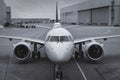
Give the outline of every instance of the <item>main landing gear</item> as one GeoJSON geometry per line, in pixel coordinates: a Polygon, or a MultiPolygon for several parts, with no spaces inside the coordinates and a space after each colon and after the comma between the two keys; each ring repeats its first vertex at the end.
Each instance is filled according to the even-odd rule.
{"type": "Polygon", "coordinates": [[[39,50],[39,49],[40,49],[44,46],[40,46],[40,47],[41,48],[37,49],[37,43],[32,44],[34,45],[34,49],[32,53],[32,58],[38,58],[39,59],[40,58],[40,54],[41,54],[39,50]]]}
{"type": "Polygon", "coordinates": [[[36,54],[33,50],[32,54],[32,58],[40,58],[40,52],[39,50],[36,54]]]}
{"type": "Polygon", "coordinates": [[[77,48],[75,44],[75,49],[76,47],[77,51],[75,51],[75,58],[78,59],[79,57],[84,58],[84,54],[82,50],[82,43],[79,43],[77,48]]]}
{"type": "Polygon", "coordinates": [[[63,71],[62,73],[61,66],[59,65],[55,65],[55,80],[62,80],[63,76],[63,71]]]}

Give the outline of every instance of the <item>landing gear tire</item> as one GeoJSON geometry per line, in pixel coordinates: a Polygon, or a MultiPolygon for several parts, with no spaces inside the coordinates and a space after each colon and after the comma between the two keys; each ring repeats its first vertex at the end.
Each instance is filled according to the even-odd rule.
{"type": "Polygon", "coordinates": [[[35,54],[33,51],[32,56],[33,59],[36,58],[40,59],[40,51],[39,51],[35,54]]]}
{"type": "Polygon", "coordinates": [[[80,55],[83,60],[84,56],[83,51],[80,55]]]}
{"type": "Polygon", "coordinates": [[[75,53],[75,58],[78,59],[79,54],[76,50],[75,53]]]}
{"type": "Polygon", "coordinates": [[[37,56],[40,60],[40,51],[38,51],[37,56]]]}
{"type": "Polygon", "coordinates": [[[56,74],[56,78],[59,78],[61,80],[62,77],[63,79],[63,75],[62,71],[57,71],[56,74]]]}
{"type": "Polygon", "coordinates": [[[32,57],[34,60],[35,56],[34,52],[32,52],[32,53],[32,57]]]}
{"type": "Polygon", "coordinates": [[[84,56],[83,52],[81,52],[81,53],[76,51],[75,53],[75,57],[77,60],[80,56],[83,60],[84,56]]]}

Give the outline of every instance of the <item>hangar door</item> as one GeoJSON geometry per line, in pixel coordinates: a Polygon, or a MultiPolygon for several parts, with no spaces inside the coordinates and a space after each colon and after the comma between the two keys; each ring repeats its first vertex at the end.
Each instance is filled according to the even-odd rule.
{"type": "Polygon", "coordinates": [[[71,23],[69,24],[75,23],[76,25],[77,21],[77,14],[74,12],[69,12],[68,14],[67,12],[66,19],[67,23],[71,23]]]}
{"type": "Polygon", "coordinates": [[[80,10],[82,11],[78,11],[78,23],[81,24],[90,24],[91,22],[91,10],[80,10]]]}
{"type": "Polygon", "coordinates": [[[92,9],[92,24],[103,25],[108,25],[109,21],[109,7],[104,7],[100,8],[92,9]]]}

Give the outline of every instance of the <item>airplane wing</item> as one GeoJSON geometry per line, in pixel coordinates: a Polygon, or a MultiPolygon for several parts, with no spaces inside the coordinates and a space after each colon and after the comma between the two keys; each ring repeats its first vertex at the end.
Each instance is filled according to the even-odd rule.
{"type": "Polygon", "coordinates": [[[8,36],[4,36],[0,35],[0,38],[5,38],[10,40],[14,40],[12,39],[16,40],[20,40],[28,42],[38,43],[39,44],[44,45],[45,41],[36,39],[26,38],[20,37],[8,36]]]}
{"type": "Polygon", "coordinates": [[[97,37],[93,37],[81,39],[74,40],[74,44],[77,44],[86,42],[94,40],[101,40],[99,39],[107,40],[109,38],[113,38],[120,37],[120,35],[113,35],[111,36],[107,36],[97,37]]]}

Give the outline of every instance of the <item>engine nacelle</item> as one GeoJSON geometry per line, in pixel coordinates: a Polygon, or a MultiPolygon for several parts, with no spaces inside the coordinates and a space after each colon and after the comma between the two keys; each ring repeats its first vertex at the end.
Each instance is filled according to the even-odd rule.
{"type": "Polygon", "coordinates": [[[88,43],[84,46],[84,50],[86,54],[89,59],[95,61],[100,60],[103,56],[104,52],[103,47],[103,45],[95,41],[93,42],[88,43]]]}
{"type": "Polygon", "coordinates": [[[13,52],[14,50],[14,57],[19,60],[22,61],[23,61],[27,60],[30,56],[30,55],[32,52],[31,48],[29,44],[25,42],[21,42],[17,43],[14,47],[13,52]]]}

